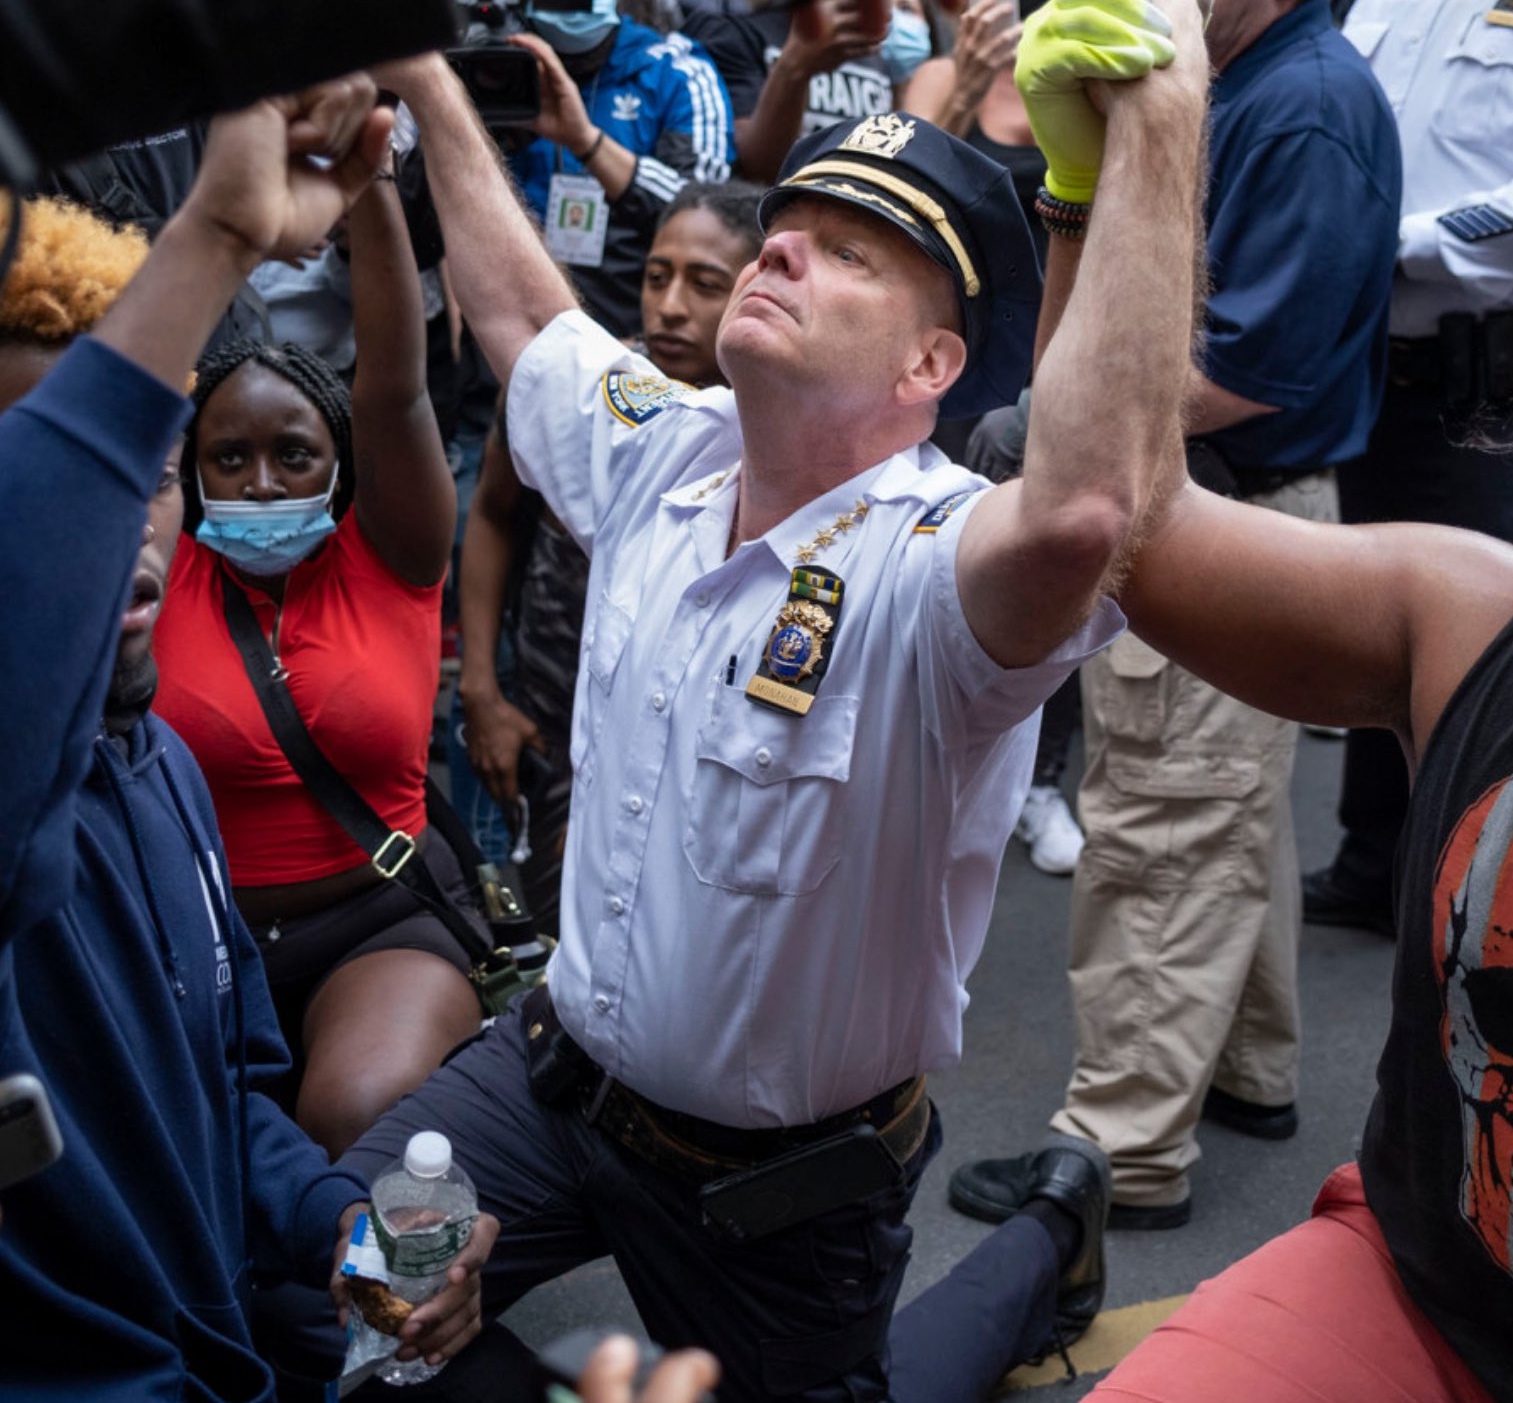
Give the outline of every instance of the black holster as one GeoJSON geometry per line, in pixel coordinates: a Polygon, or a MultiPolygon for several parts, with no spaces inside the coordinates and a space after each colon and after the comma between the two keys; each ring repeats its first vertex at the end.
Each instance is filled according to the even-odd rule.
{"type": "Polygon", "coordinates": [[[568,1102],[592,1076],[602,1075],[596,1065],[561,1026],[546,986],[542,984],[531,990],[521,1006],[527,1038],[526,1054],[528,1085],[534,1098],[543,1105],[555,1107],[568,1102]]]}

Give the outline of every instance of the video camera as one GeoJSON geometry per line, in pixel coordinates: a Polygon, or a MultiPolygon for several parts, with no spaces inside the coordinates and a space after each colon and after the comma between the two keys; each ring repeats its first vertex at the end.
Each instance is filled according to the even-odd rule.
{"type": "MultiPolygon", "coordinates": [[[[540,88],[535,56],[509,43],[510,37],[527,29],[522,14],[525,0],[459,0],[459,42],[445,51],[448,61],[463,82],[486,128],[493,133],[532,122],[540,113],[540,88]]],[[[535,9],[563,12],[585,12],[591,10],[591,0],[535,0],[535,9]]]]}

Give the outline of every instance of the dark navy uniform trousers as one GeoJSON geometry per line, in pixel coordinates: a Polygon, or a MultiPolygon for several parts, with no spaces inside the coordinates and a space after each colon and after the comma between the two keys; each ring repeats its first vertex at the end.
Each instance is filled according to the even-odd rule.
{"type": "MultiPolygon", "coordinates": [[[[440,1129],[478,1186],[480,1205],[503,1224],[484,1282],[485,1319],[490,1319],[534,1286],[612,1253],[651,1337],[666,1349],[697,1345],[714,1352],[723,1366],[720,1400],[801,1399],[821,1403],[965,1403],[988,1396],[1009,1368],[1046,1347],[1051,1331],[1059,1266],[1049,1236],[1037,1222],[1017,1216],[995,1230],[945,1278],[892,1316],[913,1236],[904,1218],[925,1167],[941,1145],[936,1116],[900,1187],[742,1245],[724,1240],[702,1224],[697,1189],[643,1162],[588,1124],[577,1109],[540,1106],[527,1087],[524,1030],[514,1008],[398,1105],[342,1158],[342,1166],[371,1177],[402,1152],[411,1133],[440,1129]]],[[[523,1354],[517,1342],[494,1326],[429,1385],[406,1391],[413,1397],[500,1400],[528,1395],[505,1384],[523,1354]]]]}

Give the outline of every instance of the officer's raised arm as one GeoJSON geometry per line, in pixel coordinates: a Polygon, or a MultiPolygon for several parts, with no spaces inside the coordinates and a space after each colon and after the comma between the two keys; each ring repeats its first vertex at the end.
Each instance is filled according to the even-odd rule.
{"type": "Polygon", "coordinates": [[[1054,0],[1029,20],[1018,60],[1017,77],[1051,169],[1040,203],[1055,233],[1047,273],[1047,309],[1053,330],[1040,361],[1023,480],[996,488],[964,528],[956,574],[964,610],[977,640],[1003,666],[1022,666],[1040,660],[1077,628],[1118,573],[1163,471],[1181,460],[1180,397],[1189,362],[1194,284],[1193,244],[1208,69],[1196,0],[1167,0],[1164,13],[1146,4],[1140,23],[1124,18],[1142,7],[1078,5],[1076,37],[1067,21],[1073,7],[1054,0]],[[1067,305],[1057,325],[1053,311],[1063,294],[1067,305]]]}
{"type": "Polygon", "coordinates": [[[430,188],[446,237],[448,265],[460,308],[501,384],[508,387],[515,363],[529,342],[559,314],[579,305],[569,285],[546,250],[534,222],[517,196],[496,146],[484,128],[467,93],[441,56],[433,53],[376,70],[375,77],[404,100],[419,124],[430,188]]]}

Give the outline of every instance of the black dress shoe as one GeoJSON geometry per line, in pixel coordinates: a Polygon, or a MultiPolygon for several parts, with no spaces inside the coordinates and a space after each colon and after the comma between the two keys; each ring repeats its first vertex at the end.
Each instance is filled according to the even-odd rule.
{"type": "Polygon", "coordinates": [[[1030,1160],[1030,1181],[1025,1199],[1046,1198],[1078,1220],[1081,1228],[1081,1242],[1075,1259],[1062,1271],[1058,1283],[1055,1314],[1056,1344],[1063,1350],[1086,1332],[1102,1305],[1106,1281],[1104,1238],[1112,1192],[1112,1176],[1108,1158],[1093,1141],[1080,1137],[1052,1133],[1030,1160]]]}
{"type": "Polygon", "coordinates": [[[1285,1140],[1296,1134],[1300,1122],[1294,1103],[1270,1106],[1245,1100],[1227,1093],[1215,1086],[1210,1086],[1203,1103],[1202,1117],[1254,1138],[1269,1140],[1285,1140]]]}
{"type": "Polygon", "coordinates": [[[1383,893],[1375,897],[1352,890],[1339,882],[1332,867],[1326,867],[1304,875],[1301,882],[1303,898],[1303,919],[1310,924],[1358,928],[1393,937],[1395,930],[1390,893],[1383,893]]]}
{"type": "Polygon", "coordinates": [[[948,1198],[952,1207],[969,1216],[993,1223],[1004,1222],[1022,1207],[1034,1178],[1033,1163],[1035,1155],[1031,1153],[1013,1157],[981,1160],[959,1166],[952,1174],[948,1187],[948,1198]]]}

